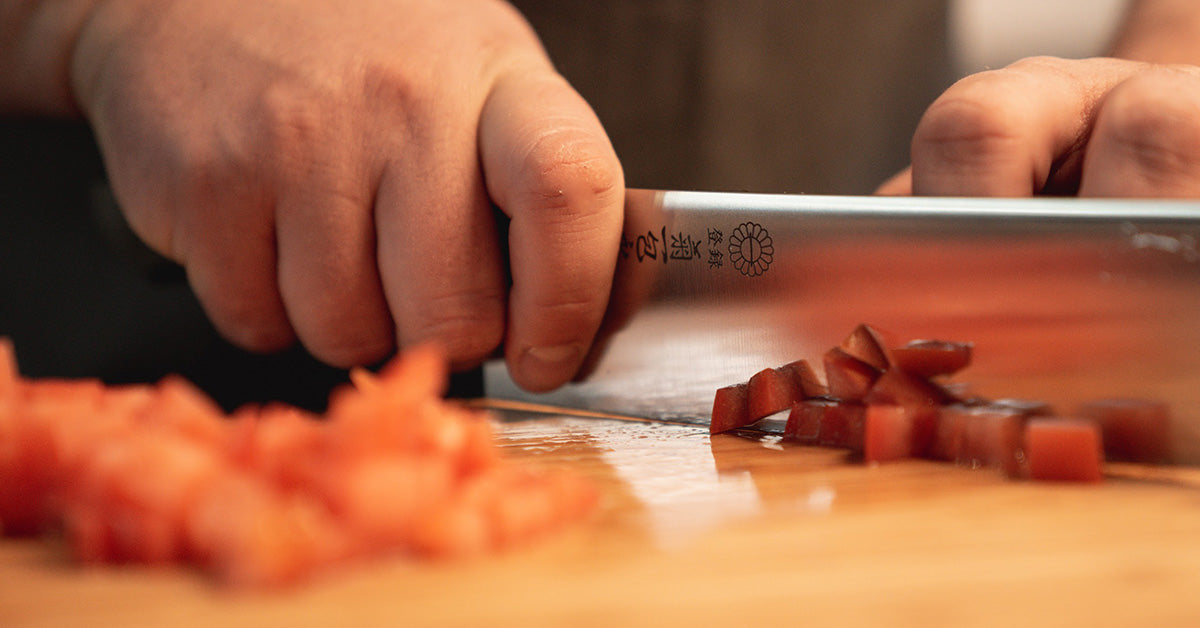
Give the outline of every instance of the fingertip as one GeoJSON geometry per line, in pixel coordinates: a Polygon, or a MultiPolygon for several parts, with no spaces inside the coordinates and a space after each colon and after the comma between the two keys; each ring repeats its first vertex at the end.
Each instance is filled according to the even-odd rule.
{"type": "Polygon", "coordinates": [[[526,347],[516,350],[509,361],[510,375],[517,384],[529,392],[545,392],[558,388],[570,380],[578,369],[584,354],[583,346],[576,344],[563,344],[526,347]]]}
{"type": "Polygon", "coordinates": [[[219,305],[202,300],[207,316],[218,333],[233,345],[248,351],[265,354],[278,352],[293,346],[297,340],[296,334],[284,316],[254,308],[256,311],[231,305],[228,301],[219,305]]]}

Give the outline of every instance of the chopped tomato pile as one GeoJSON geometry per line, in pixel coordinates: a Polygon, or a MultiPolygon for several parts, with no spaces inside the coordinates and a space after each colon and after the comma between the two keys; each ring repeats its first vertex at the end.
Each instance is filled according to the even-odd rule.
{"type": "Polygon", "coordinates": [[[788,411],[783,437],[797,443],[849,449],[870,463],[910,458],[923,458],[996,469],[1011,477],[1061,481],[1102,481],[1105,459],[1158,463],[1167,461],[1169,416],[1165,403],[1143,399],[1099,399],[1081,405],[1071,414],[1061,414],[1048,404],[1036,400],[968,398],[946,380],[972,362],[972,343],[935,340],[916,340],[898,343],[890,334],[863,323],[823,356],[824,383],[804,359],[760,371],[746,381],[716,390],[709,432],[714,434],[744,427],[768,416],[788,411]]]}
{"type": "Polygon", "coordinates": [[[266,587],[296,582],[315,572],[384,553],[427,559],[494,552],[534,540],[586,515],[597,503],[598,491],[579,476],[507,462],[494,444],[489,415],[443,400],[447,376],[445,357],[433,347],[413,348],[377,372],[352,371],[351,383],[333,394],[323,418],[280,403],[244,408],[229,415],[182,378],[169,377],[154,385],[107,386],[94,380],[29,379],[20,377],[11,343],[0,338],[0,520],[7,535],[29,535],[61,530],[77,558],[86,563],[188,563],[199,565],[228,584],[266,587]]]}

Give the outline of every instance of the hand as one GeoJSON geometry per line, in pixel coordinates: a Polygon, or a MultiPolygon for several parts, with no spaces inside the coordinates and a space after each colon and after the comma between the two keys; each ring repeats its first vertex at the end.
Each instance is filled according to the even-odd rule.
{"type": "Polygon", "coordinates": [[[1200,197],[1200,67],[1181,65],[1167,66],[1108,58],[1074,60],[1040,57],[1023,60],[1003,69],[975,74],[954,84],[926,110],[912,141],[912,166],[879,188],[880,194],[893,194],[1023,197],[1038,194],[1074,194],[1097,197],[1200,197]]]}
{"type": "Polygon", "coordinates": [[[338,366],[374,362],[399,345],[440,340],[457,368],[478,364],[503,343],[515,381],[532,390],[550,389],[568,380],[581,362],[603,314],[619,249],[624,181],[615,154],[594,113],[553,69],[534,34],[515,10],[499,0],[299,0],[101,0],[78,38],[71,75],[78,103],[94,127],[118,201],[135,231],[153,248],[184,265],[194,290],[216,327],[234,342],[250,349],[273,350],[299,340],[317,357],[338,366]],[[504,259],[492,204],[510,217],[509,258],[504,259]]]}

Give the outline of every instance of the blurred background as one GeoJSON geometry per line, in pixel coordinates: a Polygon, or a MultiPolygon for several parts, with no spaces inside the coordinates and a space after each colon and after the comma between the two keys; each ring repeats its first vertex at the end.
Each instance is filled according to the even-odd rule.
{"type": "MultiPolygon", "coordinates": [[[[908,162],[908,141],[924,108],[957,78],[1032,54],[1080,57],[1103,54],[1125,0],[852,0],[830,1],[768,0],[514,0],[538,31],[558,68],[593,105],[612,138],[631,187],[823,194],[867,194],[908,162]]],[[[319,410],[331,386],[344,381],[345,373],[319,364],[300,349],[273,356],[247,355],[217,338],[188,289],[181,270],[147,253],[124,227],[105,185],[103,167],[88,128],[78,120],[0,119],[0,335],[13,338],[24,373],[34,376],[101,377],[110,382],[153,381],[169,372],[182,372],[230,408],[251,401],[278,399],[319,410]]],[[[455,380],[456,394],[478,394],[478,380],[469,374],[455,380]]]]}

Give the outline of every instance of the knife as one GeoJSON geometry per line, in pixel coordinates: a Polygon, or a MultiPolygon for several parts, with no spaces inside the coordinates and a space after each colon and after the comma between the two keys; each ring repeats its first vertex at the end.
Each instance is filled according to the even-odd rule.
{"type": "Polygon", "coordinates": [[[629,190],[626,201],[624,230],[609,308],[591,354],[577,380],[551,393],[529,394],[516,386],[499,360],[484,366],[484,391],[489,399],[538,404],[591,416],[609,415],[707,425],[716,388],[745,381],[758,370],[805,358],[819,367],[822,354],[863,322],[900,337],[974,342],[973,364],[953,378],[981,396],[1044,400],[1064,414],[1080,403],[1099,398],[1132,397],[1165,401],[1171,409],[1173,460],[1200,463],[1200,202],[1140,200],[910,198],[629,190]]]}

